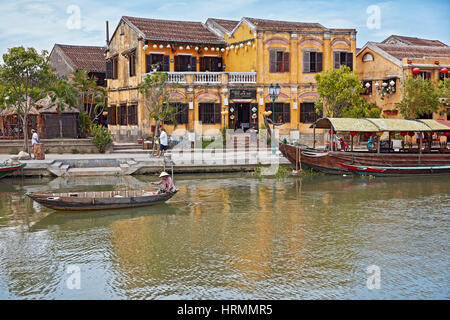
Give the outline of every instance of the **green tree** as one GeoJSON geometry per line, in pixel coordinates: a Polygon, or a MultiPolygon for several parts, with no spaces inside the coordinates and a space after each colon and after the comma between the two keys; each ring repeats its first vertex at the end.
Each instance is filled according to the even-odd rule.
{"type": "Polygon", "coordinates": [[[439,99],[440,91],[430,80],[426,80],[420,77],[415,78],[411,77],[407,77],[403,84],[403,96],[400,102],[396,103],[395,108],[406,118],[419,118],[422,116],[438,111],[439,107],[439,99]]]}
{"type": "Polygon", "coordinates": [[[448,108],[450,105],[450,80],[446,78],[446,81],[440,81],[438,85],[439,95],[439,99],[441,103],[445,106],[447,106],[447,108],[442,108],[442,113],[448,113],[450,109],[448,108]]]}
{"type": "Polygon", "coordinates": [[[58,112],[64,111],[65,107],[72,108],[76,108],[78,105],[78,97],[79,93],[76,87],[72,84],[65,80],[57,80],[53,82],[47,90],[47,94],[48,94],[52,102],[57,105],[58,112]]]}
{"type": "Polygon", "coordinates": [[[33,106],[32,99],[36,100],[42,97],[49,85],[51,81],[55,79],[55,75],[51,72],[48,55],[46,51],[39,53],[33,48],[25,48],[21,46],[8,49],[7,53],[3,54],[3,62],[0,66],[0,86],[3,88],[0,93],[0,104],[15,108],[18,115],[22,121],[24,137],[24,151],[28,151],[28,132],[27,128],[29,113],[33,106]]]}
{"type": "MultiPolygon", "coordinates": [[[[156,132],[158,132],[161,122],[166,121],[170,121],[176,125],[176,121],[175,117],[177,113],[177,109],[169,100],[170,89],[179,85],[166,82],[168,79],[168,73],[164,72],[155,72],[157,73],[148,74],[140,85],[139,90],[144,96],[144,107],[149,115],[150,119],[156,120],[156,132]]],[[[155,143],[153,143],[153,149],[155,149],[155,143]]],[[[155,141],[155,135],[152,140],[155,141]]]]}
{"type": "Polygon", "coordinates": [[[79,93],[79,106],[80,112],[84,112],[88,114],[91,120],[92,121],[96,119],[103,111],[107,103],[107,93],[105,89],[101,87],[97,86],[95,77],[89,77],[89,72],[86,70],[79,70],[74,72],[72,76],[73,84],[77,89],[79,93]]]}
{"type": "Polygon", "coordinates": [[[112,138],[110,133],[107,128],[106,128],[101,125],[92,125],[91,128],[92,134],[93,132],[93,137],[92,141],[96,146],[98,149],[100,153],[104,153],[107,145],[112,142],[112,138]]]}
{"type": "Polygon", "coordinates": [[[346,115],[344,116],[360,117],[370,115],[376,115],[377,111],[359,95],[364,91],[360,80],[356,73],[346,66],[342,66],[338,69],[330,69],[316,75],[315,77],[318,86],[317,90],[319,94],[319,98],[315,104],[316,112],[319,114],[323,114],[326,110],[326,116],[340,117],[346,115]]]}

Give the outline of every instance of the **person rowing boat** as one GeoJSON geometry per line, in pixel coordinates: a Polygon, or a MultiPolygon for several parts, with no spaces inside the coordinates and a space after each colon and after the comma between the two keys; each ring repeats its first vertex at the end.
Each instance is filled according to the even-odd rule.
{"type": "Polygon", "coordinates": [[[159,191],[158,190],[158,194],[167,193],[175,193],[177,190],[170,175],[167,172],[163,171],[160,175],[161,180],[158,182],[151,182],[151,184],[156,186],[161,185],[161,187],[159,191]]]}

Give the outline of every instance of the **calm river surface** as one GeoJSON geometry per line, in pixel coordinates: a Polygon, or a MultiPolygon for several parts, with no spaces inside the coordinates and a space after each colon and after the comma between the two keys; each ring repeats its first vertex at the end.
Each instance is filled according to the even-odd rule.
{"type": "Polygon", "coordinates": [[[194,176],[178,175],[175,181],[180,190],[179,196],[199,203],[189,208],[182,199],[174,198],[167,203],[146,208],[84,213],[60,213],[41,207],[25,196],[26,191],[76,191],[139,188],[155,178],[150,176],[117,178],[65,180],[61,179],[4,179],[0,181],[0,299],[337,299],[449,299],[450,268],[448,259],[450,200],[450,176],[433,177],[365,178],[330,176],[290,177],[282,180],[258,179],[246,174],[211,174],[194,176]],[[365,273],[371,264],[380,267],[380,289],[368,290],[367,279],[376,273],[365,273]],[[80,275],[79,290],[73,275],[80,275]],[[72,275],[70,270],[80,270],[72,275]]]}

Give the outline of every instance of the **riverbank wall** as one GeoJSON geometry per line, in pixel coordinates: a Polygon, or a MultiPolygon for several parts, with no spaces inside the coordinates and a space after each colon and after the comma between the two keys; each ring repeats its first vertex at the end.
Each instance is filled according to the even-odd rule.
{"type": "MultiPolygon", "coordinates": [[[[118,176],[148,174],[153,174],[164,170],[176,173],[200,173],[223,172],[245,172],[252,171],[258,166],[289,165],[289,161],[282,156],[278,150],[274,155],[270,149],[248,150],[197,150],[193,149],[188,151],[182,150],[169,152],[165,157],[157,158],[150,153],[96,154],[48,154],[45,160],[34,160],[20,161],[27,164],[24,168],[9,176],[22,176],[26,177],[41,176],[68,177],[104,176],[118,176]]],[[[0,155],[0,162],[10,159],[11,155],[0,155]]]]}

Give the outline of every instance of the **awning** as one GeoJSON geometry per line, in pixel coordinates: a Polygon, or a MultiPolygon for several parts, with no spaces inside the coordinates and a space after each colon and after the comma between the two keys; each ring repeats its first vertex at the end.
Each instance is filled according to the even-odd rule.
{"type": "Polygon", "coordinates": [[[421,119],[417,121],[420,121],[424,123],[430,127],[434,131],[450,131],[450,121],[446,120],[437,120],[425,119],[421,119]]]}
{"type": "Polygon", "coordinates": [[[417,132],[446,131],[450,131],[450,127],[435,120],[427,119],[395,119],[373,118],[321,118],[311,125],[311,128],[315,127],[321,129],[329,129],[333,128],[334,131],[347,132],[353,131],[356,132],[406,132],[410,131],[417,132]]]}

